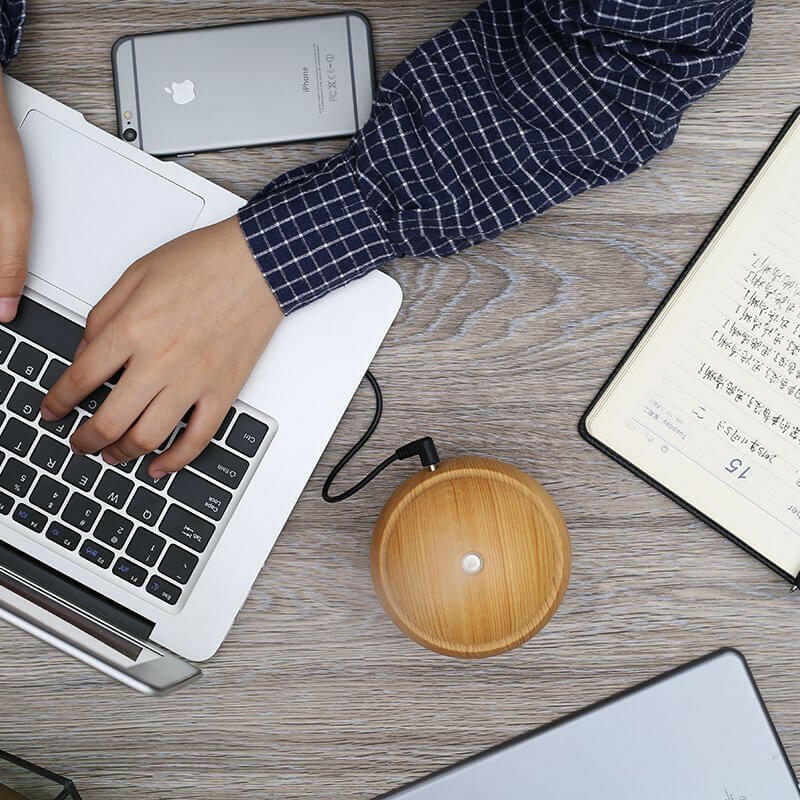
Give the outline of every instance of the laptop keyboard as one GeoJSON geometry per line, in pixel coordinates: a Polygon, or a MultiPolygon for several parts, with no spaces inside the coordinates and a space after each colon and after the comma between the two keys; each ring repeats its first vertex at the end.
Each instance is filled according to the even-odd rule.
{"type": "MultiPolygon", "coordinates": [[[[92,393],[62,420],[47,422],[38,414],[41,400],[68,365],[82,334],[81,326],[28,296],[22,298],[16,320],[0,327],[0,516],[5,524],[43,542],[52,549],[165,610],[184,603],[274,433],[275,421],[238,400],[229,411],[210,444],[187,468],[155,481],[146,473],[153,454],[110,467],[97,455],[72,454],[67,438],[94,413],[111,390],[118,375],[92,393]]],[[[186,424],[188,415],[156,451],[165,450],[186,424]]]]}

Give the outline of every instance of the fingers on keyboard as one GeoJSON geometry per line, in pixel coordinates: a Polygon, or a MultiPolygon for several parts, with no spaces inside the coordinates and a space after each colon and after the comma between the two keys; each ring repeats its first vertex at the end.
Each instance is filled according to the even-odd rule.
{"type": "MultiPolygon", "coordinates": [[[[48,543],[69,558],[161,603],[174,606],[197,578],[226,517],[244,486],[270,428],[263,421],[233,406],[216,416],[203,435],[214,439],[203,448],[196,434],[190,466],[155,481],[149,474],[150,465],[180,438],[182,426],[168,435],[152,453],[110,466],[96,456],[71,453],[66,440],[102,407],[112,390],[107,381],[77,400],[79,406],[55,421],[46,421],[38,411],[46,392],[57,386],[65,374],[82,333],[80,326],[24,296],[15,323],[0,327],[0,467],[0,514],[5,521],[48,543]]],[[[201,422],[197,414],[188,413],[183,423],[201,422]]]]}

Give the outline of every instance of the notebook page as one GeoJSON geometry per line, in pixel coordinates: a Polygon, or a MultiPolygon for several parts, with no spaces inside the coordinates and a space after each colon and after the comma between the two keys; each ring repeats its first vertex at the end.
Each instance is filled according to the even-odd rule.
{"type": "Polygon", "coordinates": [[[788,573],[800,573],[800,120],[796,121],[744,197],[586,420],[589,433],[788,573]]]}

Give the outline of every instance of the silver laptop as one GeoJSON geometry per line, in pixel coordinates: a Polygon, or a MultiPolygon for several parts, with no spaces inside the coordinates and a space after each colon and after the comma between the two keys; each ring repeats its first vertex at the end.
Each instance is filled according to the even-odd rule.
{"type": "MultiPolygon", "coordinates": [[[[394,280],[376,271],[290,316],[279,329],[207,450],[187,468],[156,483],[146,475],[147,457],[112,467],[97,457],[72,455],[67,439],[83,417],[97,408],[114,384],[102,386],[61,422],[45,423],[38,414],[38,401],[71,359],[87,313],[130,263],[171,238],[231,216],[245,201],[174,163],[162,162],[87,123],[79,113],[6,76],[6,89],[26,154],[35,206],[29,279],[16,321],[0,328],[0,617],[143,692],[165,693],[197,677],[199,670],[187,661],[204,661],[218,649],[400,306],[401,290],[394,280]]],[[[218,335],[236,335],[236,321],[218,335]]]]}
{"type": "Polygon", "coordinates": [[[653,800],[799,800],[800,794],[794,774],[745,661],[738,652],[725,649],[564,720],[482,754],[382,798],[388,800],[653,800]]]}

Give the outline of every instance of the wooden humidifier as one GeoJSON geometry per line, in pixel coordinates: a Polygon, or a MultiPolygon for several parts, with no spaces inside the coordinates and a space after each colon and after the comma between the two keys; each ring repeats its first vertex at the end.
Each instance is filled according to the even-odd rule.
{"type": "Polygon", "coordinates": [[[522,644],[545,626],[560,604],[570,576],[571,548],[565,523],[554,501],[538,482],[517,468],[489,458],[463,457],[441,461],[433,470],[423,469],[400,485],[384,507],[376,523],[371,546],[371,570],[376,591],[388,615],[410,638],[437,652],[455,657],[476,658],[497,654],[522,644]]]}

